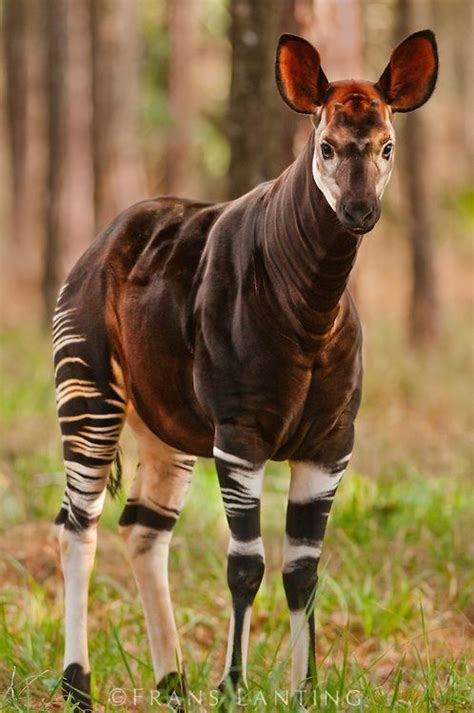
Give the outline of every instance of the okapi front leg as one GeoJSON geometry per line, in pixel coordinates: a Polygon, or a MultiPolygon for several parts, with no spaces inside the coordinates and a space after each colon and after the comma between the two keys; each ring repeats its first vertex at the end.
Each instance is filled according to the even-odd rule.
{"type": "Polygon", "coordinates": [[[137,438],[138,452],[140,461],[130,494],[120,520],[120,530],[126,542],[134,575],[142,599],[157,688],[160,693],[160,702],[165,702],[171,696],[182,698],[185,693],[185,684],[181,653],[170,594],[168,575],[168,560],[172,531],[182,509],[191,480],[195,457],[180,452],[166,445],[150,432],[133,411],[128,418],[137,438]]]}
{"type": "Polygon", "coordinates": [[[350,454],[327,466],[312,462],[291,462],[291,480],[286,522],[286,533],[284,547],[283,582],[290,613],[290,619],[292,642],[292,660],[291,683],[292,691],[296,690],[304,683],[314,678],[316,669],[315,630],[313,605],[317,582],[317,571],[330,508],[338,486],[349,461],[350,454]]]}
{"type": "Polygon", "coordinates": [[[231,534],[228,551],[227,578],[232,598],[232,608],[225,666],[220,688],[225,688],[226,679],[230,680],[232,686],[237,687],[240,681],[247,685],[246,668],[252,606],[264,574],[264,552],[260,526],[260,501],[264,469],[264,465],[256,465],[236,455],[214,448],[214,454],[225,511],[231,534]]]}

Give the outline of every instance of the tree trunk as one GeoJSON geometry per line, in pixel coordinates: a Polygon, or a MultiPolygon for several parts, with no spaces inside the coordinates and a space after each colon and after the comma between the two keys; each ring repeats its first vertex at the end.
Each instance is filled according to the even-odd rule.
{"type": "Polygon", "coordinates": [[[472,129],[472,113],[474,109],[474,83],[472,75],[474,64],[474,3],[468,1],[465,6],[465,11],[467,34],[467,40],[463,45],[463,71],[462,75],[465,79],[464,110],[464,114],[463,118],[465,142],[467,156],[468,178],[471,182],[474,180],[474,132],[472,129]]]}
{"type": "Polygon", "coordinates": [[[167,19],[169,42],[168,104],[172,127],[168,130],[164,171],[165,191],[170,194],[190,196],[195,185],[196,155],[196,145],[193,135],[198,107],[198,95],[196,90],[199,83],[196,73],[196,62],[198,41],[200,0],[175,0],[167,4],[168,15],[167,19]]]}
{"type": "Polygon", "coordinates": [[[275,82],[274,63],[279,34],[284,31],[295,31],[294,0],[283,0],[278,3],[266,0],[256,3],[251,0],[231,0],[231,15],[230,38],[232,49],[232,69],[228,129],[231,155],[230,160],[228,193],[230,198],[234,198],[248,191],[263,181],[274,178],[294,159],[293,144],[295,119],[279,97],[275,82]]]}
{"type": "MultiPolygon", "coordinates": [[[[429,183],[429,158],[427,150],[428,137],[427,136],[428,126],[421,109],[403,117],[398,133],[401,157],[401,187],[406,208],[412,267],[412,288],[409,318],[409,334],[413,345],[422,347],[436,342],[439,337],[439,312],[433,238],[433,214],[434,206],[430,196],[429,183]]],[[[397,42],[412,31],[412,8],[410,0],[397,0],[397,42]]]]}
{"type": "Polygon", "coordinates": [[[276,87],[274,66],[275,62],[277,43],[279,35],[283,33],[289,33],[298,34],[300,30],[296,15],[296,0],[280,0],[276,35],[270,45],[269,50],[271,63],[268,92],[268,106],[269,128],[267,139],[262,147],[263,151],[262,158],[265,180],[275,178],[289,165],[294,161],[295,155],[294,145],[296,132],[302,123],[306,126],[310,123],[306,117],[290,110],[284,103],[276,87]]]}
{"type": "Polygon", "coordinates": [[[58,260],[61,231],[61,192],[63,177],[63,160],[66,148],[66,128],[63,120],[65,109],[65,79],[64,72],[66,52],[66,0],[47,0],[46,5],[47,19],[48,61],[47,72],[49,81],[48,88],[48,134],[49,156],[47,184],[48,188],[48,198],[46,206],[46,235],[43,259],[42,292],[46,320],[51,316],[54,310],[60,278],[58,260]]]}
{"type": "Polygon", "coordinates": [[[94,182],[92,160],[92,106],[90,20],[88,0],[47,0],[48,16],[49,64],[48,68],[49,128],[48,136],[49,156],[47,219],[47,235],[44,255],[43,278],[43,298],[47,318],[52,314],[60,284],[69,270],[90,243],[94,235],[94,182]]]}
{"type": "Polygon", "coordinates": [[[138,71],[138,21],[137,14],[138,4],[133,0],[90,0],[92,19],[93,57],[93,90],[94,106],[93,131],[96,221],[97,229],[101,229],[119,212],[135,202],[145,197],[145,181],[138,140],[138,94],[139,90],[138,71]]]}
{"type": "Polygon", "coordinates": [[[314,25],[311,38],[321,55],[323,68],[330,81],[345,79],[363,79],[364,71],[363,40],[364,36],[362,6],[360,0],[313,0],[314,25]]]}
{"type": "Polygon", "coordinates": [[[2,226],[5,239],[2,246],[5,268],[2,277],[8,291],[10,283],[18,290],[19,298],[8,306],[6,318],[12,321],[34,314],[34,309],[39,303],[39,278],[42,262],[41,251],[44,244],[44,197],[47,148],[45,138],[47,120],[44,93],[46,52],[44,38],[45,16],[45,5],[24,0],[8,0],[4,5],[2,32],[5,74],[6,142],[7,154],[6,173],[10,178],[8,188],[4,181],[5,199],[5,222],[2,226]]]}
{"type": "Polygon", "coordinates": [[[10,170],[12,181],[12,221],[14,233],[19,240],[22,211],[24,205],[26,185],[25,177],[26,169],[26,128],[27,106],[27,60],[26,56],[27,20],[27,9],[24,0],[5,0],[3,12],[3,42],[5,73],[5,98],[8,133],[8,140],[10,152],[10,170]]]}
{"type": "Polygon", "coordinates": [[[94,181],[92,153],[92,67],[90,21],[90,10],[88,0],[75,0],[66,2],[66,37],[65,80],[66,99],[62,119],[66,126],[64,169],[61,202],[61,279],[65,276],[93,239],[95,230],[94,205],[94,181]]]}

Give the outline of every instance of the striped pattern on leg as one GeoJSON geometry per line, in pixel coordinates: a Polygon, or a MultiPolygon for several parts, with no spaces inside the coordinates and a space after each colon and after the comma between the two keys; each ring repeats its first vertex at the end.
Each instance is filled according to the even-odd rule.
{"type": "Polygon", "coordinates": [[[116,454],[118,440],[122,429],[126,405],[126,397],[123,387],[115,378],[112,361],[107,364],[109,379],[98,385],[88,353],[93,347],[76,324],[76,307],[62,307],[63,288],[53,322],[53,347],[55,367],[57,409],[62,436],[67,483],[61,510],[55,523],[78,533],[97,522],[103,507],[105,496],[105,489],[111,466],[116,454]]]}
{"type": "Polygon", "coordinates": [[[292,638],[292,664],[291,685],[294,692],[305,680],[314,677],[316,668],[314,618],[313,606],[317,580],[317,573],[328,516],[335,493],[349,461],[350,454],[328,467],[309,462],[291,462],[291,480],[287,511],[283,569],[283,581],[289,609],[292,638]]]}
{"type": "Polygon", "coordinates": [[[76,307],[64,304],[67,284],[61,292],[54,319],[53,332],[57,408],[62,435],[66,480],[64,499],[56,520],[65,586],[65,644],[63,690],[65,697],[70,696],[81,710],[91,710],[90,693],[90,671],[87,644],[87,605],[89,581],[95,555],[97,538],[97,524],[104,505],[107,482],[123,424],[126,402],[124,390],[117,380],[107,348],[100,356],[101,365],[99,376],[96,366],[98,354],[102,345],[90,344],[85,332],[79,325],[80,321],[76,307]],[[92,353],[97,357],[93,364],[92,353]]]}
{"type": "Polygon", "coordinates": [[[241,680],[247,686],[246,671],[252,605],[264,574],[264,551],[260,527],[260,502],[264,470],[264,466],[255,467],[252,463],[214,447],[214,454],[225,511],[231,533],[228,552],[227,578],[232,597],[232,612],[230,622],[225,666],[221,686],[225,686],[227,677],[235,688],[241,680]]]}

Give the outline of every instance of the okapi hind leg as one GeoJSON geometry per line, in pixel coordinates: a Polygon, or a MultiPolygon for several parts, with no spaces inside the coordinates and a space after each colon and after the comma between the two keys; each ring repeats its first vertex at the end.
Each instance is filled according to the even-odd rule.
{"type": "Polygon", "coordinates": [[[62,690],[64,697],[76,704],[79,710],[92,711],[90,692],[90,671],[87,640],[87,606],[89,582],[96,551],[98,521],[104,505],[107,484],[112,464],[115,458],[126,409],[126,397],[113,366],[103,326],[97,317],[86,318],[72,300],[66,300],[63,291],[54,317],[53,340],[55,363],[57,409],[62,435],[66,485],[62,506],[56,520],[65,590],[65,646],[62,690]]]}
{"type": "Polygon", "coordinates": [[[139,463],[130,494],[119,522],[121,533],[126,543],[134,575],[143,604],[157,688],[160,693],[160,702],[181,700],[187,693],[179,641],[174,618],[168,579],[168,560],[172,531],[182,509],[190,483],[196,458],[166,445],[149,430],[132,409],[127,419],[137,439],[139,463]]]}

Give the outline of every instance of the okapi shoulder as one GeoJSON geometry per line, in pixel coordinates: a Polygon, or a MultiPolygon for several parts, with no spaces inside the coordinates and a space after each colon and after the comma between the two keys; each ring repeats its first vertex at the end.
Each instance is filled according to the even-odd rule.
{"type": "Polygon", "coordinates": [[[203,289],[212,288],[218,273],[225,273],[227,286],[236,278],[239,283],[246,272],[255,251],[256,244],[259,238],[259,227],[261,223],[263,214],[262,208],[267,198],[272,181],[261,184],[251,191],[236,199],[222,206],[218,217],[209,232],[203,257],[204,271],[203,289]]]}

